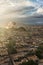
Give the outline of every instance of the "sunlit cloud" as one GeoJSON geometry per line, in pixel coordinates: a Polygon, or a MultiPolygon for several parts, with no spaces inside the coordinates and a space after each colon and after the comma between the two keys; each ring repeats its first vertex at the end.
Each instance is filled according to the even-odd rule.
{"type": "MultiPolygon", "coordinates": [[[[17,19],[17,18],[20,18],[21,19],[21,18],[24,18],[23,22],[25,20],[25,18],[27,18],[28,17],[28,20],[29,18],[31,19],[31,17],[33,17],[33,16],[40,16],[43,15],[43,0],[0,0],[0,15],[1,17],[0,17],[0,21],[6,21],[7,19],[15,19],[15,18],[17,19]]],[[[36,19],[32,21],[36,21],[36,19]]],[[[39,21],[39,18],[38,18],[38,21],[39,21]]],[[[34,18],[33,18],[34,19],[34,18]]],[[[27,20],[27,19],[26,19],[27,20]]],[[[28,21],[29,21],[29,20],[28,21]]]]}
{"type": "Polygon", "coordinates": [[[39,8],[37,11],[37,13],[39,13],[43,15],[43,8],[39,8]]]}

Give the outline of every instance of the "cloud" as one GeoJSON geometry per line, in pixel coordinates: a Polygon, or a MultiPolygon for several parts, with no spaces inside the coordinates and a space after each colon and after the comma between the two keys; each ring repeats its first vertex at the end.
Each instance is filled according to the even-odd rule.
{"type": "Polygon", "coordinates": [[[43,14],[43,8],[39,8],[37,11],[38,14],[43,14]]]}
{"type": "Polygon", "coordinates": [[[1,4],[0,7],[1,12],[0,10],[0,15],[3,15],[1,16],[6,15],[10,14],[10,15],[14,14],[16,16],[17,15],[18,17],[18,14],[21,14],[20,17],[25,14],[27,17],[27,13],[31,15],[37,8],[37,4],[34,3],[28,0],[8,0],[4,1],[6,0],[1,0],[0,3],[1,4]],[[12,12],[12,13],[11,14],[11,12],[12,12]]]}
{"type": "MultiPolygon", "coordinates": [[[[43,17],[40,15],[43,15],[43,0],[0,0],[0,14],[1,18],[0,16],[0,21],[6,21],[8,19],[15,19],[15,17],[18,21],[18,19],[22,21],[28,21],[29,23],[29,21],[32,22],[33,21],[34,22],[35,20],[35,23],[39,21],[43,21],[42,20],[41,17],[43,17]],[[24,20],[22,20],[22,19],[23,19],[24,20]],[[30,21],[30,19],[31,19],[31,20],[30,21]],[[40,19],[41,19],[41,20],[40,20],[40,19]]],[[[43,22],[41,22],[41,23],[42,23],[43,22]]]]}
{"type": "Polygon", "coordinates": [[[15,21],[21,22],[26,24],[30,24],[35,25],[33,24],[38,25],[43,25],[43,15],[41,16],[42,15],[38,16],[40,15],[36,16],[33,16],[21,18],[20,18],[15,21]]]}
{"type": "Polygon", "coordinates": [[[16,1],[12,0],[8,0],[4,1],[6,0],[1,0],[0,3],[1,4],[0,7],[0,14],[3,18],[3,16],[7,16],[11,17],[12,15],[12,18],[15,14],[15,17],[22,17],[23,15],[23,17],[30,15],[35,8],[35,3],[33,6],[33,3],[29,1],[23,0],[14,0],[16,1]],[[28,14],[29,15],[27,15],[27,14],[28,14]]]}

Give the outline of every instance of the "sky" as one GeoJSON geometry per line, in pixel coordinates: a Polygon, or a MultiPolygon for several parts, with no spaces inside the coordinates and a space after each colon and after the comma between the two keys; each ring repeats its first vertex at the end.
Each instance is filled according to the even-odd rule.
{"type": "Polygon", "coordinates": [[[28,24],[43,24],[43,0],[0,0],[0,24],[1,26],[3,22],[4,25],[4,23],[8,21],[8,22],[11,21],[20,22],[28,24]]]}

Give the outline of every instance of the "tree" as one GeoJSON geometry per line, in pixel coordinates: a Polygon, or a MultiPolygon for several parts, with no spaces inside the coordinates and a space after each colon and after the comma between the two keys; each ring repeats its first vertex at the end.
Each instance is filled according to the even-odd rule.
{"type": "Polygon", "coordinates": [[[36,57],[37,55],[39,59],[42,59],[43,58],[42,54],[43,56],[43,45],[41,45],[37,48],[36,53],[36,57]]]}
{"type": "Polygon", "coordinates": [[[6,45],[7,49],[8,55],[10,59],[9,65],[12,64],[10,65],[14,65],[11,55],[12,54],[18,53],[17,52],[17,51],[15,47],[15,41],[11,38],[8,39],[9,43],[6,45]]]}
{"type": "Polygon", "coordinates": [[[24,62],[21,64],[18,65],[39,65],[37,63],[32,60],[28,60],[28,62],[24,62]]]}
{"type": "Polygon", "coordinates": [[[6,46],[8,50],[9,55],[10,54],[14,54],[18,52],[17,51],[15,47],[15,41],[11,38],[7,39],[9,40],[9,42],[6,46]]]}

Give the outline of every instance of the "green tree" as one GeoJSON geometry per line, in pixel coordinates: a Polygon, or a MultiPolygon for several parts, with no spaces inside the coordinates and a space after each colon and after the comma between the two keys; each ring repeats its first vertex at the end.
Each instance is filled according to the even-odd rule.
{"type": "Polygon", "coordinates": [[[16,42],[11,38],[10,38],[6,41],[8,41],[8,44],[6,44],[8,55],[10,59],[9,65],[12,64],[10,65],[14,65],[11,55],[12,54],[18,53],[17,52],[17,51],[15,47],[16,43],[15,45],[16,42]]]}
{"type": "Polygon", "coordinates": [[[36,57],[37,55],[39,59],[42,59],[43,57],[43,45],[41,45],[37,48],[36,53],[36,57]]]}
{"type": "Polygon", "coordinates": [[[21,64],[19,65],[39,65],[37,63],[32,60],[27,61],[29,62],[24,62],[21,64]]]}
{"type": "Polygon", "coordinates": [[[11,38],[8,39],[9,42],[6,46],[8,50],[9,55],[10,54],[14,54],[18,52],[17,51],[15,47],[15,41],[11,38]]]}

